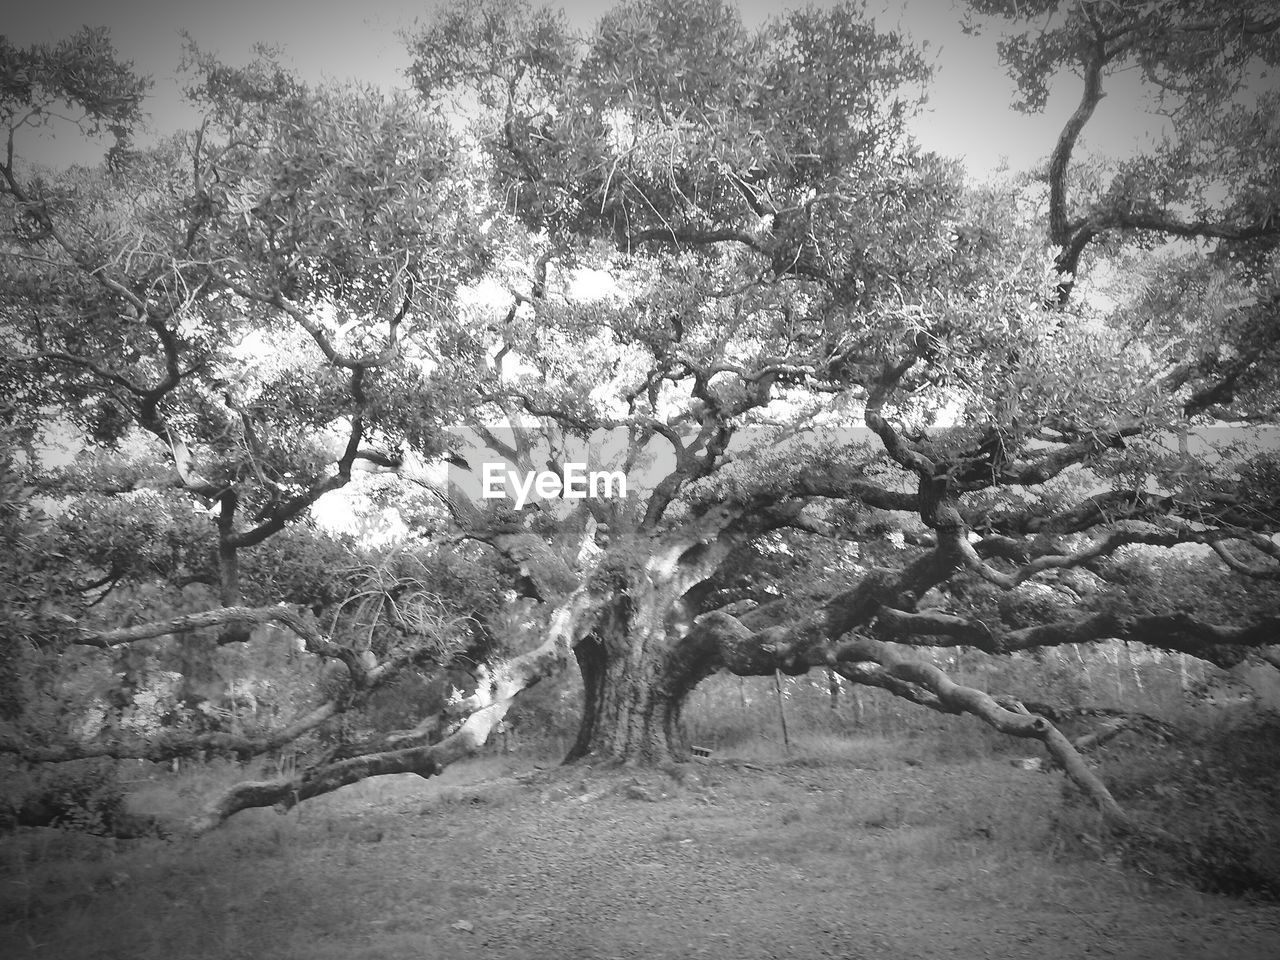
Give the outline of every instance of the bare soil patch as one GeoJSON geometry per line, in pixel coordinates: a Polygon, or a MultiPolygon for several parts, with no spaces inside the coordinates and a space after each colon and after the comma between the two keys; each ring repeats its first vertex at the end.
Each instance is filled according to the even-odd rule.
{"type": "Polygon", "coordinates": [[[1065,852],[1051,825],[1063,790],[1059,779],[994,760],[951,765],[798,758],[775,763],[699,763],[664,772],[554,768],[511,775],[499,760],[478,761],[430,782],[409,776],[369,782],[280,816],[261,810],[237,818],[220,832],[197,842],[108,842],[46,830],[21,833],[4,842],[0,953],[7,957],[94,958],[474,958],[743,958],[1077,958],[1084,957],[1273,960],[1280,950],[1280,909],[1153,884],[1114,865],[1065,852]]]}

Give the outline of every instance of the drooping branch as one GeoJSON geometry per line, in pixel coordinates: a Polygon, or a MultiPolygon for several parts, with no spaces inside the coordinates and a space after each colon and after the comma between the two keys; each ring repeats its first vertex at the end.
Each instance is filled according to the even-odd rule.
{"type": "Polygon", "coordinates": [[[248,781],[233,786],[214,798],[201,813],[187,823],[188,830],[197,835],[210,831],[241,810],[271,805],[285,809],[368,777],[411,772],[427,778],[439,773],[450,764],[479,750],[522,692],[572,661],[572,648],[592,631],[602,600],[585,587],[578,588],[552,613],[545,641],[535,649],[489,668],[475,693],[453,707],[460,720],[454,732],[436,744],[422,744],[426,732],[418,730],[387,741],[396,745],[376,752],[318,764],[290,776],[268,781],[248,781]]]}
{"type": "Polygon", "coordinates": [[[1087,706],[1068,706],[1025,699],[1006,703],[1006,698],[998,698],[1007,706],[1016,709],[1015,704],[1045,717],[1057,725],[1083,719],[1102,720],[1103,724],[1089,733],[1076,738],[1071,742],[1082,752],[1094,748],[1128,730],[1140,731],[1150,736],[1168,742],[1179,738],[1179,732],[1173,724],[1144,712],[1107,707],[1087,706]]]}
{"type": "MultiPolygon", "coordinates": [[[[233,608],[176,618],[163,622],[81,636],[80,643],[108,647],[177,631],[211,625],[245,627],[254,623],[281,622],[303,638],[308,652],[343,662],[346,671],[340,691],[283,726],[250,736],[218,731],[200,734],[166,729],[142,737],[116,731],[109,740],[34,743],[22,737],[0,737],[0,753],[13,753],[30,762],[64,762],[89,758],[140,759],[161,762],[184,757],[198,757],[210,753],[246,760],[286,746],[337,717],[366,705],[375,692],[400,676],[406,669],[439,663],[439,646],[421,642],[377,663],[368,656],[333,643],[315,629],[306,618],[285,607],[233,608]]],[[[247,628],[235,633],[225,630],[216,637],[219,644],[250,639],[247,628]]],[[[413,634],[420,642],[428,637],[420,629],[413,634]]]]}
{"type": "Polygon", "coordinates": [[[945,712],[971,714],[1002,733],[1021,738],[1039,740],[1072,781],[1093,800],[1110,824],[1127,832],[1135,831],[1139,826],[1119,805],[1101,780],[1088,766],[1069,740],[1047,719],[1024,710],[1016,711],[1002,705],[991,695],[976,688],[958,684],[937,666],[910,657],[891,644],[865,637],[859,637],[834,652],[834,669],[857,682],[867,682],[844,664],[873,662],[895,679],[925,688],[937,698],[936,708],[945,712]]]}
{"type": "Polygon", "coordinates": [[[72,643],[106,649],[147,639],[232,623],[259,624],[277,622],[286,626],[305,639],[320,639],[320,635],[294,610],[283,605],[256,608],[244,607],[223,608],[184,615],[166,620],[102,631],[80,630],[73,638],[72,643]]]}
{"type": "MultiPolygon", "coordinates": [[[[1215,552],[1229,568],[1234,571],[1256,579],[1280,579],[1280,567],[1275,566],[1265,567],[1257,566],[1240,560],[1229,547],[1229,542],[1235,537],[1214,540],[1211,545],[1215,552]]],[[[1278,559],[1277,554],[1280,550],[1274,542],[1268,539],[1264,542],[1272,549],[1268,550],[1257,542],[1265,538],[1249,538],[1248,542],[1272,556],[1278,559]]]]}
{"type": "MultiPolygon", "coordinates": [[[[833,632],[829,642],[822,642],[813,629],[806,630],[799,650],[793,629],[781,626],[751,632],[740,620],[720,612],[700,617],[696,629],[684,640],[685,646],[701,645],[700,660],[704,668],[713,663],[740,675],[763,675],[780,668],[796,674],[815,666],[833,669],[853,682],[878,686],[908,700],[945,713],[972,714],[1007,735],[1039,740],[1072,780],[1095,802],[1110,824],[1127,832],[1139,829],[1070,742],[1047,718],[1011,708],[984,691],[956,683],[935,665],[910,657],[900,646],[857,634],[842,643],[833,632]]],[[[955,631],[956,622],[934,619],[933,627],[955,631]]]]}

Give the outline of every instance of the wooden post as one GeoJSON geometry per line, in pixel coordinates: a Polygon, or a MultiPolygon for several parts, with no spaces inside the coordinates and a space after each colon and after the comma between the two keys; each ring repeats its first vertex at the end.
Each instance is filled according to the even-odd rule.
{"type": "Polygon", "coordinates": [[[775,669],[775,693],[779,711],[780,724],[784,748],[784,752],[789,753],[789,739],[785,712],[784,701],[781,688],[781,675],[779,670],[775,669]]]}

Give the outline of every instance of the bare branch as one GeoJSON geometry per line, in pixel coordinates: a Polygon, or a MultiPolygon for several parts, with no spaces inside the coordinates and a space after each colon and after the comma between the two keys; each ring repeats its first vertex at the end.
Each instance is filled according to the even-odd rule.
{"type": "Polygon", "coordinates": [[[1185,220],[1163,213],[1125,209],[1111,209],[1091,220],[1090,225],[1097,232],[1107,229],[1142,230],[1188,239],[1203,238],[1215,239],[1246,240],[1280,236],[1280,219],[1273,215],[1262,221],[1251,223],[1234,223],[1204,220],[1185,220]]]}
{"type": "MultiPolygon", "coordinates": [[[[1064,247],[1072,242],[1071,229],[1069,221],[1066,175],[1072,154],[1083,130],[1105,95],[1102,89],[1102,70],[1105,64],[1105,53],[1100,47],[1096,47],[1087,54],[1083,65],[1084,83],[1080,101],[1061,131],[1050,158],[1048,174],[1050,193],[1049,220],[1049,233],[1051,241],[1064,247]]],[[[1066,273],[1074,273],[1076,263],[1059,261],[1059,269],[1066,273]]]]}

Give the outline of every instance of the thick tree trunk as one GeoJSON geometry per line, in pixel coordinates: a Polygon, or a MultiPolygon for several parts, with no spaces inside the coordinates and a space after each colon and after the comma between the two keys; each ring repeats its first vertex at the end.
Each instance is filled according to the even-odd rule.
{"type": "Polygon", "coordinates": [[[682,707],[698,678],[678,675],[677,671],[687,664],[673,664],[663,637],[621,634],[610,637],[590,637],[578,645],[575,652],[584,682],[584,705],[578,736],[566,760],[611,760],[649,765],[685,760],[689,755],[689,747],[682,721],[682,707]]]}
{"type": "Polygon", "coordinates": [[[609,760],[648,765],[687,760],[691,752],[682,721],[682,709],[689,693],[710,672],[705,665],[679,654],[671,618],[673,606],[665,589],[652,589],[621,597],[610,617],[604,618],[595,631],[574,648],[584,684],[584,706],[577,739],[565,761],[609,760]]]}

